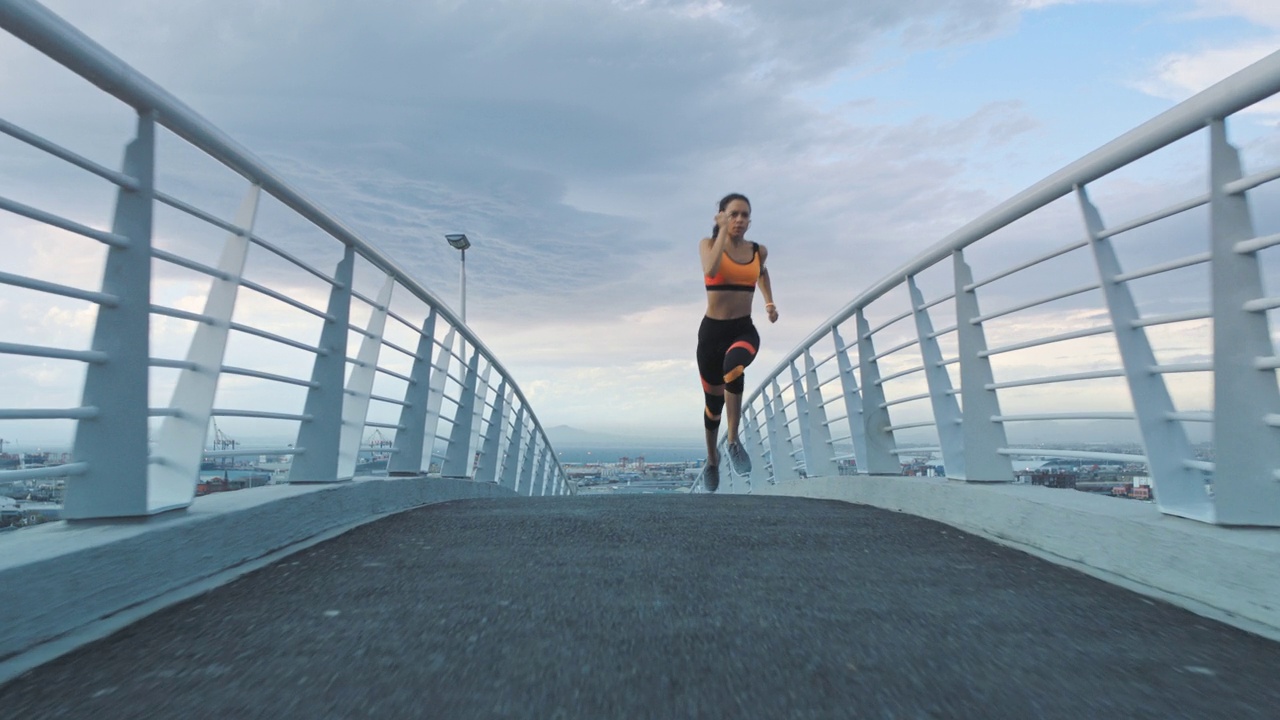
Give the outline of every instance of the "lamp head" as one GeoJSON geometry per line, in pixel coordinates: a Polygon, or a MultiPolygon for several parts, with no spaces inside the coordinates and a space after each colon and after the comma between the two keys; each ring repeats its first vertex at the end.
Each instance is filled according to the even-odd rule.
{"type": "Polygon", "coordinates": [[[445,237],[449,244],[456,249],[463,250],[470,248],[471,244],[466,235],[461,233],[457,233],[453,234],[446,234],[445,237]]]}

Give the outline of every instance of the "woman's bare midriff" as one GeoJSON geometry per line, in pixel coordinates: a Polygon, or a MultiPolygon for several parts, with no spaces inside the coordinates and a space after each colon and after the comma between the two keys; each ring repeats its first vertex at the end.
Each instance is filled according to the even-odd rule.
{"type": "Polygon", "coordinates": [[[735,319],[751,315],[754,292],[719,290],[707,291],[707,305],[706,316],[712,319],[721,320],[735,319]]]}

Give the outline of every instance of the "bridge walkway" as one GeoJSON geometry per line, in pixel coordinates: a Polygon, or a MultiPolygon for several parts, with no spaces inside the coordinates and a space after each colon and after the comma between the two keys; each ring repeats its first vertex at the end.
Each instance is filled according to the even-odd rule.
{"type": "Polygon", "coordinates": [[[641,496],[465,500],[423,507],[368,524],[160,613],[26,674],[0,689],[0,709],[13,718],[399,718],[403,717],[674,718],[718,717],[1027,718],[1272,718],[1280,704],[1280,645],[923,518],[840,502],[781,497],[645,495],[641,496]]]}

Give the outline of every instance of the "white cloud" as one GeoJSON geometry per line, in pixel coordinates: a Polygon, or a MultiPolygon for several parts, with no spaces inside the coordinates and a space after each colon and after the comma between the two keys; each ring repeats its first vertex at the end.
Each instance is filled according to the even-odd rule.
{"type": "Polygon", "coordinates": [[[1280,5],[1270,0],[1197,0],[1197,14],[1209,17],[1239,17],[1251,23],[1275,29],[1280,29],[1280,5]]]}
{"type": "Polygon", "coordinates": [[[1041,10],[1047,8],[1066,5],[1095,4],[1151,4],[1157,0],[1011,0],[1014,7],[1027,10],[1041,10]]]}
{"type": "MultiPolygon", "coordinates": [[[[1169,54],[1161,58],[1156,64],[1150,77],[1139,83],[1140,89],[1154,96],[1176,101],[1182,101],[1275,52],[1280,48],[1280,36],[1249,41],[1230,46],[1169,54]]],[[[1273,99],[1260,104],[1253,111],[1269,114],[1280,113],[1280,103],[1273,99]]]]}
{"type": "MultiPolygon", "coordinates": [[[[1270,0],[1196,0],[1195,6],[1182,15],[1183,22],[1193,23],[1212,18],[1237,18],[1255,27],[1255,32],[1240,33],[1237,39],[1228,44],[1217,42],[1205,43],[1198,47],[1165,54],[1153,62],[1147,77],[1135,83],[1140,90],[1153,96],[1179,102],[1217,83],[1280,49],[1280,36],[1273,33],[1280,29],[1280,5],[1270,0]]],[[[1280,114],[1280,102],[1272,98],[1252,108],[1251,112],[1273,115],[1280,114]]]]}

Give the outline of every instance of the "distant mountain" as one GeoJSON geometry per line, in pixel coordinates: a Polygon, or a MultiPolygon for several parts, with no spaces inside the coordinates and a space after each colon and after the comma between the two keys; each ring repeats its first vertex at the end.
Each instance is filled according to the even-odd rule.
{"type": "Polygon", "coordinates": [[[565,425],[560,425],[544,429],[548,439],[553,445],[566,446],[607,445],[625,444],[629,439],[621,436],[584,430],[565,425]]]}
{"type": "Polygon", "coordinates": [[[560,425],[545,429],[549,441],[556,447],[608,447],[612,448],[627,447],[647,448],[660,447],[701,447],[702,437],[688,438],[657,438],[644,434],[630,435],[606,433],[581,429],[565,425],[560,425]]]}

